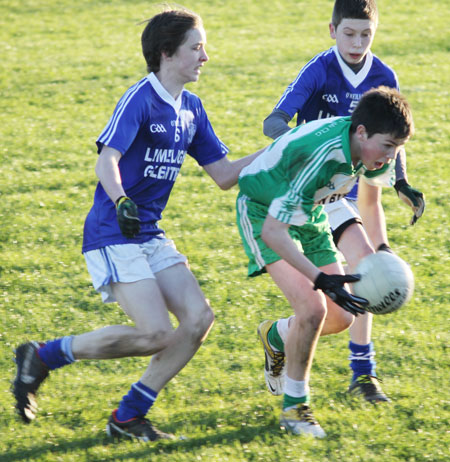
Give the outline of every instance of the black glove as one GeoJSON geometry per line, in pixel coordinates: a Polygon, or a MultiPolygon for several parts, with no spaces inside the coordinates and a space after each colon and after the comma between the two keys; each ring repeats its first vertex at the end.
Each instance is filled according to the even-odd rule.
{"type": "Polygon", "coordinates": [[[394,187],[400,199],[410,206],[414,212],[414,214],[411,220],[410,224],[414,225],[424,212],[425,206],[425,199],[423,193],[411,187],[405,179],[400,179],[395,183],[394,187]]]}
{"type": "Polygon", "coordinates": [[[138,216],[138,210],[136,205],[130,198],[125,196],[122,196],[117,199],[116,204],[117,218],[120,229],[123,235],[128,238],[132,238],[136,236],[140,230],[140,220],[138,216]]]}
{"type": "Polygon", "coordinates": [[[355,316],[366,313],[366,311],[360,305],[368,305],[368,300],[352,295],[343,288],[344,283],[352,283],[360,280],[360,275],[329,275],[321,272],[315,280],[314,290],[320,289],[338,305],[355,316]]]}
{"type": "Polygon", "coordinates": [[[377,253],[379,251],[384,251],[393,254],[395,254],[393,250],[387,244],[383,243],[379,245],[377,249],[377,253]]]}

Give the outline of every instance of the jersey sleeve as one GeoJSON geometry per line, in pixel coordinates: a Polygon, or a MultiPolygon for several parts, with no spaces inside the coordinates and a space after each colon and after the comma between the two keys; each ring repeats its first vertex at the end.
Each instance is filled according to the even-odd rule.
{"type": "Polygon", "coordinates": [[[306,223],[311,214],[312,209],[314,205],[313,201],[308,201],[302,200],[295,192],[291,192],[291,194],[273,200],[269,208],[268,213],[273,217],[282,222],[287,224],[300,226],[306,223]]]}
{"type": "Polygon", "coordinates": [[[288,86],[275,108],[283,111],[288,114],[291,118],[298,112],[301,114],[302,109],[315,92],[320,88],[322,84],[321,82],[326,73],[319,61],[313,59],[301,69],[295,80],[288,86]]]}
{"type": "Polygon", "coordinates": [[[314,195],[317,188],[317,184],[322,181],[323,173],[327,174],[325,168],[321,171],[325,161],[314,154],[309,154],[312,150],[302,143],[294,142],[285,149],[286,156],[283,157],[286,163],[283,168],[284,173],[284,177],[276,179],[279,183],[283,183],[287,186],[279,189],[286,191],[283,194],[274,198],[269,206],[268,213],[275,218],[280,221],[287,224],[300,226],[307,222],[312,213],[312,209],[315,205],[314,200],[314,195]]]}
{"type": "Polygon", "coordinates": [[[123,155],[129,148],[133,142],[142,124],[149,116],[149,110],[151,103],[149,100],[150,96],[146,89],[143,81],[128,89],[119,101],[108,123],[96,141],[98,153],[100,153],[104,145],[108,146],[117,150],[123,155]]]}
{"type": "Polygon", "coordinates": [[[196,131],[191,143],[188,148],[188,154],[194,158],[201,167],[217,161],[225,157],[229,150],[225,144],[217,137],[209,120],[201,102],[199,101],[198,107],[196,109],[196,116],[195,120],[196,126],[196,131]]]}

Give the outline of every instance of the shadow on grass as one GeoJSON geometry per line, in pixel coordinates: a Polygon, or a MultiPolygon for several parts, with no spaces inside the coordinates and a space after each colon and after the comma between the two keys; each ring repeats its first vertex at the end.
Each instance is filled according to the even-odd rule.
{"type": "MultiPolygon", "coordinates": [[[[149,457],[149,455],[163,453],[170,454],[181,450],[184,452],[204,446],[226,445],[233,444],[238,441],[244,444],[252,441],[256,438],[274,437],[280,434],[280,429],[275,424],[265,427],[247,427],[238,429],[224,430],[217,429],[215,434],[202,437],[196,437],[183,440],[175,440],[152,443],[144,443],[136,442],[130,446],[129,440],[123,440],[131,450],[124,454],[114,454],[114,461],[125,460],[132,458],[149,457]]],[[[91,437],[82,438],[69,441],[61,439],[51,443],[39,444],[29,448],[0,455],[1,462],[13,462],[37,460],[49,453],[53,455],[81,452],[100,446],[110,446],[123,445],[122,441],[115,441],[106,437],[103,432],[99,432],[91,437]]],[[[94,455],[92,460],[96,460],[94,455]]]]}

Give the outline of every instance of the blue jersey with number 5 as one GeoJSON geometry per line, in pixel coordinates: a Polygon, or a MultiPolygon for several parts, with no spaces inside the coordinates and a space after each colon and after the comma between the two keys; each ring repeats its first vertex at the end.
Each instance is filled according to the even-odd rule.
{"type": "MultiPolygon", "coordinates": [[[[328,50],[318,54],[302,68],[294,81],[288,86],[275,108],[284,111],[292,118],[297,114],[297,125],[314,120],[338,116],[347,116],[351,114],[364,93],[368,90],[383,85],[398,89],[399,85],[395,72],[369,51],[366,57],[363,67],[356,73],[349,67],[341,57],[335,45],[328,50]]],[[[356,199],[357,191],[357,184],[347,197],[356,199]]]]}

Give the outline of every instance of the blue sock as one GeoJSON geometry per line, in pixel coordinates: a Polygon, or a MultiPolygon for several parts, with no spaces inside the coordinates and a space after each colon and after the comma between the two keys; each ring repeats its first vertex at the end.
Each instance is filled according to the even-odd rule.
{"type": "Polygon", "coordinates": [[[123,422],[139,416],[145,416],[157,398],[158,393],[138,381],[132,385],[127,395],[123,396],[122,400],[116,413],[117,420],[123,422]]]}
{"type": "Polygon", "coordinates": [[[350,341],[349,344],[350,353],[349,357],[350,363],[350,367],[353,371],[353,376],[352,381],[356,380],[356,378],[362,375],[369,375],[376,376],[375,370],[376,368],[376,363],[374,359],[375,353],[374,347],[372,342],[366,345],[361,345],[354,343],[350,341]]]}
{"type": "Polygon", "coordinates": [[[71,347],[73,336],[66,336],[58,339],[46,342],[43,346],[39,348],[37,352],[43,363],[47,366],[49,370],[53,370],[74,362],[75,360],[73,356],[71,347]]]}

